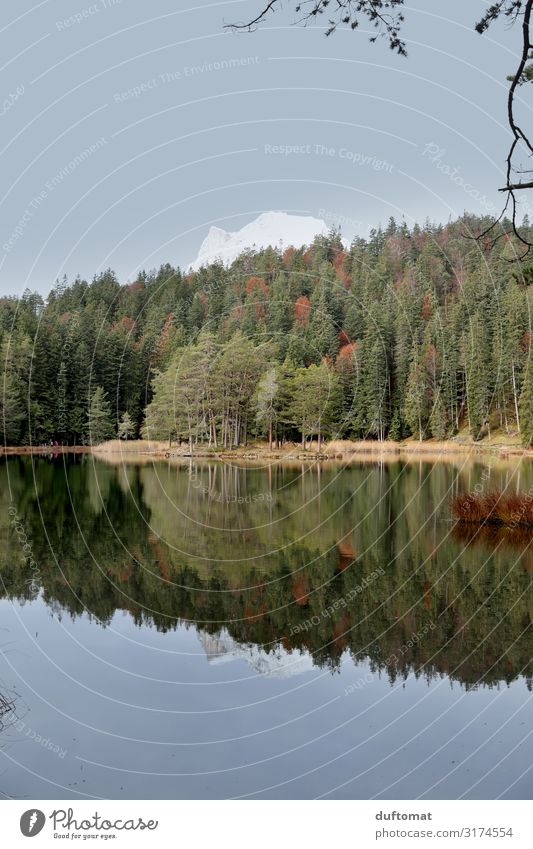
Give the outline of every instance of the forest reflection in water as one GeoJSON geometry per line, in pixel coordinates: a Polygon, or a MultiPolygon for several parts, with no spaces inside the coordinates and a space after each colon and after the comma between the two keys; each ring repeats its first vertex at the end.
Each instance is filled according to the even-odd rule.
{"type": "Polygon", "coordinates": [[[296,672],[310,665],[335,669],[344,659],[369,660],[373,671],[383,671],[393,681],[412,672],[428,679],[445,675],[469,688],[525,677],[529,687],[533,667],[532,600],[531,585],[533,558],[530,534],[457,527],[450,518],[449,502],[457,492],[472,490],[480,479],[489,486],[530,488],[533,471],[526,462],[489,465],[459,459],[452,463],[355,463],[346,467],[299,464],[249,468],[206,462],[187,467],[169,463],[113,465],[86,456],[52,460],[11,457],[2,467],[0,523],[2,536],[2,594],[10,599],[29,600],[39,594],[49,607],[76,617],[87,612],[97,624],[108,624],[117,610],[127,611],[137,624],[165,632],[185,623],[198,629],[205,652],[212,659],[245,653],[257,670],[267,673],[281,666],[296,672]],[[20,527],[30,548],[21,546],[20,527]]]}

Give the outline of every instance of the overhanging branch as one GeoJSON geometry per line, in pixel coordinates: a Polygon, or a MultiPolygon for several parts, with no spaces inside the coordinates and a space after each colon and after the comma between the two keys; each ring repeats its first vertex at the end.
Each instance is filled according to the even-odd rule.
{"type": "Polygon", "coordinates": [[[533,181],[528,182],[523,182],[514,184],[510,184],[498,189],[499,192],[508,192],[516,190],[525,189],[533,189],[533,181]]]}
{"type": "MultiPolygon", "coordinates": [[[[516,193],[533,188],[533,180],[520,180],[520,175],[530,175],[533,170],[519,167],[518,156],[523,151],[533,158],[533,144],[517,119],[515,113],[515,97],[518,87],[533,81],[533,46],[530,32],[533,0],[497,0],[489,6],[475,28],[482,35],[499,17],[504,17],[514,24],[521,20],[522,44],[518,65],[514,74],[508,78],[510,82],[507,105],[508,122],[512,137],[506,160],[506,172],[505,185],[497,191],[508,194],[501,213],[483,233],[473,238],[484,239],[492,232],[493,242],[512,233],[528,252],[533,249],[533,243],[519,227],[517,220],[520,211],[516,193]],[[493,234],[498,226],[498,235],[493,234]],[[506,215],[510,211],[510,220],[506,215]]],[[[404,56],[407,52],[404,41],[400,37],[404,19],[402,12],[405,0],[287,0],[301,16],[296,22],[305,24],[328,12],[328,25],[325,31],[328,36],[340,26],[356,29],[361,21],[366,21],[374,28],[375,34],[369,38],[373,42],[382,36],[388,39],[389,47],[404,56]]],[[[277,12],[281,5],[281,0],[263,1],[264,8],[249,22],[227,25],[225,29],[252,31],[271,13],[277,12]]]]}
{"type": "Polygon", "coordinates": [[[240,30],[244,30],[251,31],[267,16],[270,11],[274,11],[280,0],[271,0],[265,8],[252,20],[247,23],[233,24],[226,25],[224,29],[230,29],[235,31],[240,30]]]}
{"type": "MultiPolygon", "coordinates": [[[[327,13],[328,19],[325,34],[330,36],[339,26],[344,25],[354,30],[359,27],[360,19],[365,19],[376,29],[377,33],[369,38],[372,43],[382,36],[388,39],[389,47],[401,55],[407,54],[405,43],[400,37],[400,32],[404,19],[402,12],[397,10],[404,5],[405,0],[294,0],[295,13],[302,15],[295,22],[304,25],[327,13]]],[[[280,0],[272,0],[254,18],[245,22],[225,25],[226,30],[252,32],[272,12],[276,12],[280,5],[280,0]]]]}
{"type": "MultiPolygon", "coordinates": [[[[533,248],[533,243],[520,232],[517,218],[519,210],[515,192],[533,188],[533,181],[525,181],[513,182],[513,175],[525,172],[514,166],[514,159],[521,146],[525,146],[529,156],[533,154],[533,146],[528,137],[518,122],[515,115],[515,96],[517,88],[524,82],[524,73],[530,57],[530,50],[532,49],[530,31],[533,0],[527,0],[522,13],[522,2],[512,1],[504,13],[509,16],[513,15],[515,19],[523,13],[522,28],[522,48],[518,66],[510,81],[507,106],[508,122],[512,135],[512,141],[506,159],[506,185],[498,190],[508,195],[505,205],[500,215],[487,230],[477,237],[482,240],[498,226],[509,207],[511,208],[511,232],[525,248],[520,259],[524,258],[533,248]]],[[[476,28],[480,32],[484,32],[489,25],[506,7],[503,1],[491,7],[483,20],[476,28]]],[[[494,241],[508,234],[504,228],[494,241]]]]}

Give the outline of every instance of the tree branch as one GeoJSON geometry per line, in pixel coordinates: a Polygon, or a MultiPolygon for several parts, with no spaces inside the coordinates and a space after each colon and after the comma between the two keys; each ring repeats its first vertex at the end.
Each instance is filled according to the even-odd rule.
{"type": "MultiPolygon", "coordinates": [[[[503,230],[494,241],[511,232],[526,249],[520,258],[524,258],[533,248],[533,243],[519,232],[517,220],[518,206],[515,191],[533,188],[533,181],[521,182],[513,182],[512,175],[523,172],[514,167],[513,161],[519,146],[523,143],[531,156],[533,152],[533,146],[526,134],[522,129],[515,116],[515,96],[517,88],[524,82],[524,73],[530,56],[531,44],[530,30],[533,7],[533,0],[527,0],[523,13],[522,30],[522,48],[518,66],[510,81],[507,106],[508,122],[513,137],[506,160],[506,185],[497,191],[509,194],[501,214],[490,227],[476,238],[480,239],[484,238],[499,225],[507,209],[511,206],[511,231],[503,230]]],[[[494,19],[503,13],[516,19],[521,12],[523,4],[522,0],[502,0],[490,7],[483,19],[476,27],[477,32],[483,33],[494,19]]]]}
{"type": "Polygon", "coordinates": [[[250,32],[265,18],[270,11],[274,11],[274,7],[278,5],[279,0],[271,0],[263,11],[258,14],[256,18],[246,23],[226,25],[224,28],[234,30],[246,30],[250,32]]]}
{"type": "MultiPolygon", "coordinates": [[[[407,54],[405,43],[400,37],[400,30],[404,20],[402,12],[389,13],[389,10],[394,10],[404,5],[405,0],[294,0],[296,13],[303,11],[303,15],[296,22],[305,24],[323,14],[331,7],[337,17],[328,20],[326,35],[330,35],[341,25],[346,25],[355,30],[359,26],[360,18],[366,18],[378,31],[376,35],[371,37],[370,41],[375,42],[379,36],[385,36],[389,41],[389,47],[402,55],[407,54]]],[[[247,22],[226,25],[224,29],[253,31],[265,19],[269,12],[277,11],[280,0],[271,0],[256,17],[247,22]]]]}
{"type": "Polygon", "coordinates": [[[498,189],[499,192],[506,192],[523,189],[529,189],[533,188],[533,181],[526,182],[511,184],[509,184],[504,187],[498,189]]]}
{"type": "MultiPolygon", "coordinates": [[[[517,175],[533,173],[514,166],[514,160],[524,146],[529,156],[533,156],[533,144],[515,116],[515,96],[518,87],[527,82],[533,82],[533,46],[530,32],[533,0],[496,0],[487,10],[475,27],[476,31],[482,35],[502,15],[514,23],[522,17],[522,47],[518,66],[514,74],[509,77],[510,84],[507,103],[508,123],[513,136],[506,159],[506,185],[497,191],[507,193],[507,198],[501,213],[482,234],[473,238],[483,239],[500,224],[501,232],[495,237],[495,241],[505,235],[513,234],[526,249],[526,253],[533,249],[533,241],[528,240],[519,230],[517,219],[519,208],[515,192],[533,188],[533,181],[517,182],[517,175]],[[511,212],[511,220],[503,218],[509,208],[511,212]]],[[[382,36],[388,38],[390,48],[402,55],[407,55],[405,43],[399,36],[404,20],[401,8],[406,0],[293,0],[296,12],[303,14],[296,22],[306,24],[331,9],[334,17],[329,19],[325,34],[330,36],[341,24],[356,30],[361,20],[367,20],[377,32],[369,38],[372,43],[382,36]]],[[[282,0],[271,0],[256,17],[246,23],[227,25],[226,29],[250,31],[258,26],[270,12],[277,12],[282,0]]]]}

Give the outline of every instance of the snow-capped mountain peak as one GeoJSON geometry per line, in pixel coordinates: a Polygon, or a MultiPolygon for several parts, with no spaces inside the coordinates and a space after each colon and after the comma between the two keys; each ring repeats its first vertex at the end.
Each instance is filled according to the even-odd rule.
{"type": "Polygon", "coordinates": [[[224,230],[218,227],[211,227],[201,246],[196,260],[190,265],[189,270],[194,271],[205,265],[219,261],[229,266],[245,250],[260,250],[269,246],[283,250],[290,246],[297,247],[311,244],[317,235],[327,235],[330,229],[324,221],[310,216],[291,215],[283,212],[268,212],[262,214],[256,219],[239,230],[234,232],[224,230]]]}
{"type": "Polygon", "coordinates": [[[220,248],[221,248],[231,239],[233,234],[218,227],[212,226],[209,231],[200,248],[199,255],[207,254],[211,254],[220,248]]]}

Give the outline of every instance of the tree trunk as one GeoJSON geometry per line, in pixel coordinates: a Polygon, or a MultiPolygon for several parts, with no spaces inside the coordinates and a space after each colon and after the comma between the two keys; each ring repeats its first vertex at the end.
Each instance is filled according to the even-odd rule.
{"type": "Polygon", "coordinates": [[[512,366],[512,378],[514,401],[515,411],[517,427],[518,433],[520,433],[520,424],[518,402],[516,386],[515,371],[514,360],[512,366]]]}

